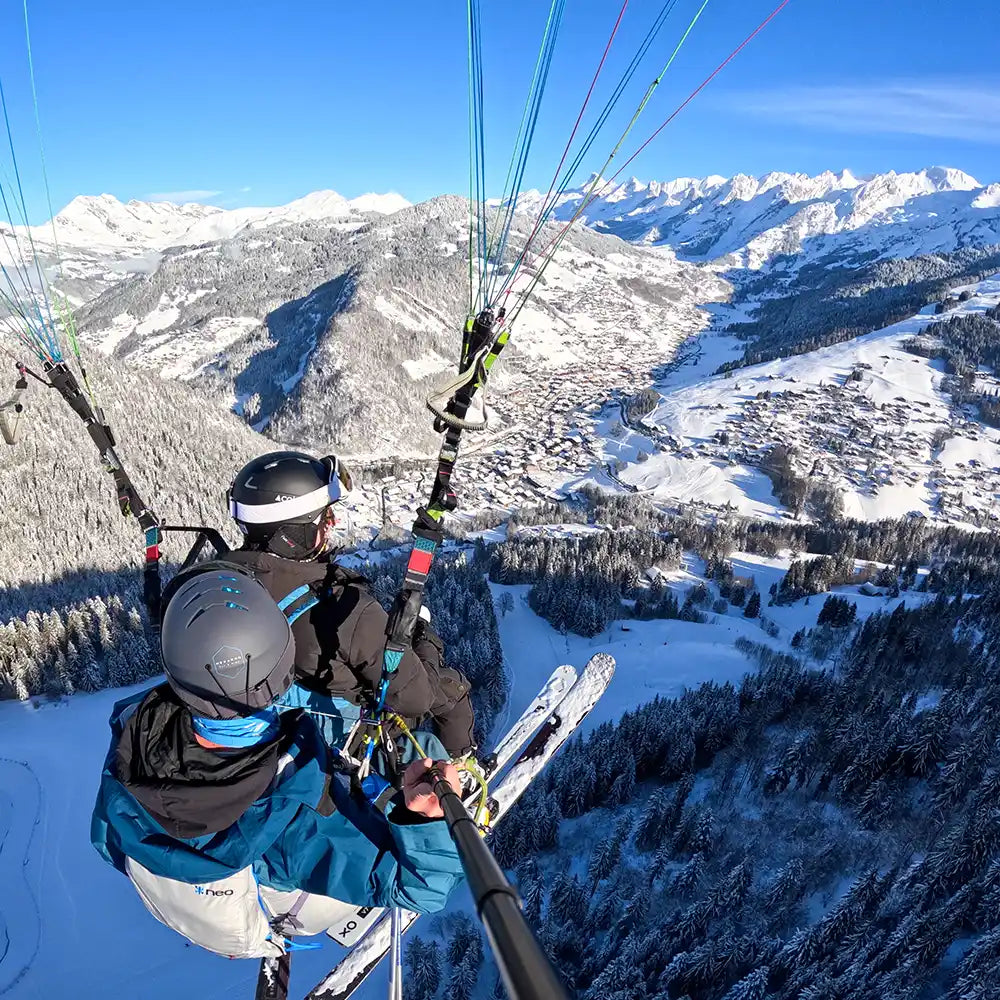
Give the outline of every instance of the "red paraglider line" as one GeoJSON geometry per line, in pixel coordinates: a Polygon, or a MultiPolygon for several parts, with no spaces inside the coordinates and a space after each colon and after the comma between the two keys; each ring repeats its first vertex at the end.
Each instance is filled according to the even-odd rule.
{"type": "MultiPolygon", "coordinates": [[[[627,167],[680,113],[792,0],[783,0],[772,11],[713,71],[671,114],[652,134],[622,165],[598,192],[591,195],[591,202],[603,194],[614,181],[627,167]]],[[[571,220],[542,250],[537,256],[544,259],[553,246],[558,244],[572,225],[571,220]]],[[[505,295],[504,304],[513,291],[513,283],[505,295]]],[[[517,309],[524,305],[523,299],[517,309]]]]}
{"type": "Polygon", "coordinates": [[[526,242],[522,253],[526,255],[533,239],[540,229],[548,201],[554,190],[561,171],[569,152],[604,65],[630,0],[624,0],[620,11],[592,81],[550,185],[549,189],[542,202],[538,218],[533,229],[526,242]]]}
{"type": "Polygon", "coordinates": [[[674,111],[630,157],[626,160],[601,190],[605,190],[663,130],[690,103],[781,11],[791,0],[783,0],[758,27],[742,41],[729,55],[674,111]]]}

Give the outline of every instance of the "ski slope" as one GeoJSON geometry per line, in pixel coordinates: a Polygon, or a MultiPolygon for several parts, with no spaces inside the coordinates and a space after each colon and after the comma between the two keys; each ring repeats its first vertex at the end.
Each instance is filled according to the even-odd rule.
{"type": "MultiPolygon", "coordinates": [[[[730,558],[737,577],[752,577],[764,600],[763,616],[778,625],[778,638],[768,638],[761,626],[761,619],[745,619],[740,608],[731,607],[723,616],[708,612],[705,624],[676,620],[616,621],[595,638],[559,633],[531,610],[526,601],[530,585],[511,586],[491,585],[495,598],[508,591],[514,596],[514,610],[498,618],[501,639],[512,682],[511,706],[521,712],[554,667],[561,663],[583,664],[596,652],[610,652],[618,666],[607,692],[585,721],[581,731],[586,732],[607,721],[617,720],[623,713],[658,696],[672,698],[706,681],[738,683],[753,666],[733,645],[740,636],[787,652],[792,635],[801,628],[813,627],[826,595],[819,595],[784,607],[766,607],[770,584],[779,582],[790,564],[790,556],[770,557],[735,552],[730,558]]],[[[856,586],[840,586],[831,591],[856,603],[858,621],[876,612],[927,599],[924,594],[906,593],[898,599],[861,595],[856,586]]],[[[670,574],[667,582],[681,600],[688,589],[702,580],[693,567],[670,574]]]]}

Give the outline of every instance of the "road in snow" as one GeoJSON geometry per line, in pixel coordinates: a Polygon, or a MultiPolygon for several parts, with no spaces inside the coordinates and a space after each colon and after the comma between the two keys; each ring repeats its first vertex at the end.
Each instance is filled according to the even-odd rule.
{"type": "Polygon", "coordinates": [[[28,763],[0,757],[0,885],[4,886],[0,914],[0,995],[10,990],[28,971],[38,952],[41,930],[39,899],[35,887],[36,875],[29,863],[31,843],[41,815],[41,788],[28,763]]]}

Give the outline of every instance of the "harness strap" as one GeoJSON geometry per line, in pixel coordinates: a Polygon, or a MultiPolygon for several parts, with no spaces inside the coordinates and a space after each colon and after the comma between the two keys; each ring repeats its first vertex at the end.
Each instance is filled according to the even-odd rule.
{"type": "Polygon", "coordinates": [[[278,602],[278,606],[285,614],[290,626],[300,617],[319,603],[319,598],[311,585],[305,584],[295,589],[278,602]]]}

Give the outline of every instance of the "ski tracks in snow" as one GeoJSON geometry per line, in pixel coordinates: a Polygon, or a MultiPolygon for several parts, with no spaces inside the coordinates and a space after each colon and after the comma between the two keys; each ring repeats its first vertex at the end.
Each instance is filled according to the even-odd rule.
{"type": "Polygon", "coordinates": [[[41,938],[41,918],[36,890],[30,884],[27,869],[32,841],[42,813],[42,791],[37,776],[26,762],[0,757],[0,884],[4,887],[0,902],[0,995],[5,994],[17,984],[29,970],[38,952],[41,938]]]}

